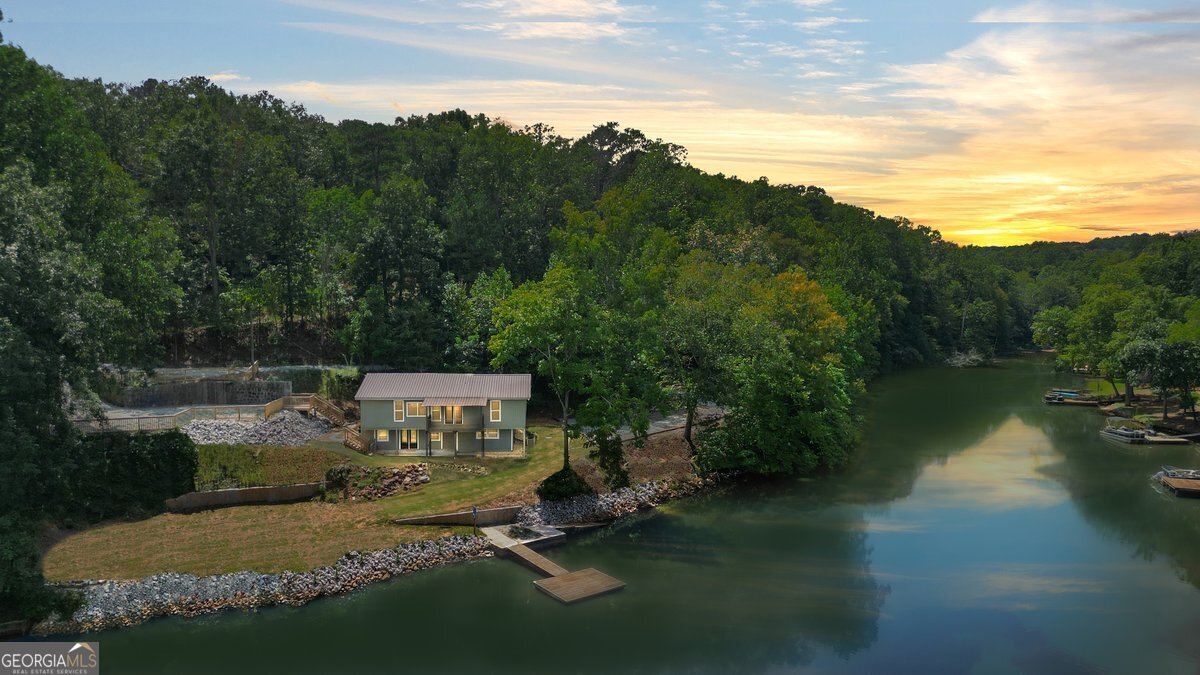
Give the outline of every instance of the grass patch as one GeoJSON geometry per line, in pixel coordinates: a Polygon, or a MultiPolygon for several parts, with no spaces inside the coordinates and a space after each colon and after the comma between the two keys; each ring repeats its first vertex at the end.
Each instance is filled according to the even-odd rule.
{"type": "Polygon", "coordinates": [[[317,501],[293,504],[238,507],[188,514],[164,514],[139,522],[109,524],[72,535],[50,549],[43,562],[44,573],[49,580],[93,579],[136,579],[166,570],[208,575],[244,570],[272,573],[287,570],[300,571],[332,563],[350,550],[380,550],[408,541],[470,532],[470,528],[400,527],[380,522],[371,504],[325,504],[317,501]]]}
{"type": "Polygon", "coordinates": [[[317,482],[323,479],[327,470],[333,466],[347,461],[342,456],[322,448],[302,446],[202,445],[197,447],[199,458],[196,479],[196,490],[205,490],[276,485],[286,485],[317,482]]]}
{"type": "MultiPolygon", "coordinates": [[[[533,502],[536,484],[562,467],[560,428],[535,425],[538,439],[523,459],[367,457],[354,453],[332,456],[368,466],[394,466],[420,461],[430,464],[431,482],[418,489],[370,502],[330,503],[309,502],[281,505],[236,507],[191,514],[165,514],[137,522],[110,524],[73,534],[56,543],[44,557],[44,572],[50,580],[137,578],[165,570],[205,575],[249,569],[264,572],[305,569],[334,562],[347,551],[382,549],[413,539],[439,537],[455,531],[469,532],[471,528],[400,527],[387,522],[392,518],[533,502]],[[489,475],[474,475],[446,466],[453,463],[484,465],[489,475]]],[[[269,448],[271,452],[289,450],[330,451],[324,444],[303,448],[269,448]]],[[[583,443],[577,440],[571,445],[573,459],[584,456],[583,443]]]]}

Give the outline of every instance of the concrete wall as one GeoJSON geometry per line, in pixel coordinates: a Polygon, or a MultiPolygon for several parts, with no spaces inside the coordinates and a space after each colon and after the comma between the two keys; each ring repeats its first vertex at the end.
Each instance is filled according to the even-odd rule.
{"type": "Polygon", "coordinates": [[[250,504],[265,504],[295,502],[310,499],[320,494],[323,483],[312,483],[295,485],[241,488],[188,493],[165,501],[166,508],[173,512],[187,512],[250,504]]]}
{"type": "Polygon", "coordinates": [[[172,383],[125,389],[118,403],[124,407],[150,407],[204,405],[260,405],[291,394],[291,383],[287,381],[241,381],[206,380],[202,381],[172,383]]]}
{"type": "MultiPolygon", "coordinates": [[[[467,511],[410,518],[395,519],[390,522],[399,525],[472,525],[472,512],[467,511]]],[[[518,512],[525,507],[521,506],[479,509],[477,523],[480,527],[514,523],[518,512]]]]}

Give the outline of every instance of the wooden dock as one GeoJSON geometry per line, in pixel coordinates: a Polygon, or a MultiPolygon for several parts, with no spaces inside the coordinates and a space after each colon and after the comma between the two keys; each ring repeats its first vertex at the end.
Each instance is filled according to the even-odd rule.
{"type": "Polygon", "coordinates": [[[507,548],[508,551],[537,570],[551,577],[563,576],[569,574],[569,571],[553,562],[524,545],[519,543],[507,548]]]}
{"type": "Polygon", "coordinates": [[[1162,484],[1170,489],[1178,495],[1184,495],[1193,496],[1200,495],[1200,480],[1195,479],[1177,478],[1167,476],[1163,476],[1160,480],[1162,484]]]}
{"type": "Polygon", "coordinates": [[[561,602],[569,604],[625,588],[625,583],[592,568],[572,572],[554,562],[537,552],[505,535],[497,528],[484,528],[484,533],[501,552],[505,552],[548,578],[534,581],[535,587],[561,602]]]}
{"type": "Polygon", "coordinates": [[[561,602],[568,604],[624,588],[624,583],[593,568],[589,568],[552,577],[534,582],[535,586],[561,602]]]}

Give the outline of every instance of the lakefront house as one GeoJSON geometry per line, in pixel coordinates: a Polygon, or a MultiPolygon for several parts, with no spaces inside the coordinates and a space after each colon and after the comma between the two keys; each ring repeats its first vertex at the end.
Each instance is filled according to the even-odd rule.
{"type": "Polygon", "coordinates": [[[531,389],[531,376],[526,374],[399,373],[367,373],[355,396],[360,406],[360,429],[375,454],[445,456],[522,452],[526,449],[526,411],[531,389]]]}

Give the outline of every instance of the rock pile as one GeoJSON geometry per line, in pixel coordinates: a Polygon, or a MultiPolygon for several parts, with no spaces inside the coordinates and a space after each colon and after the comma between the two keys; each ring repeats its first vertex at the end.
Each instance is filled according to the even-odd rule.
{"type": "Polygon", "coordinates": [[[517,515],[517,523],[529,527],[546,524],[563,525],[612,520],[661,503],[693,494],[705,486],[704,480],[697,479],[673,481],[653,481],[603,494],[582,496],[555,502],[543,502],[523,508],[517,515]]]}
{"type": "Polygon", "coordinates": [[[421,463],[389,468],[370,468],[356,465],[350,477],[350,500],[373,500],[389,496],[398,492],[414,489],[430,481],[428,464],[421,463]]]}
{"type": "Polygon", "coordinates": [[[300,605],[319,597],[344,593],[369,583],[451,562],[491,556],[486,537],[453,536],[443,539],[412,542],[381,551],[348,553],[332,565],[297,573],[262,574],[248,571],[205,577],[175,573],[160,574],[135,581],[90,581],[61,585],[83,592],[83,606],[69,619],[44,622],[34,629],[41,634],[90,631],[130,625],[152,618],[169,615],[192,616],[236,607],[246,609],[273,604],[300,605]]]}
{"type": "Polygon", "coordinates": [[[472,475],[484,476],[490,473],[489,468],[479,465],[460,463],[445,463],[438,465],[440,469],[452,470],[472,475]]]}
{"type": "Polygon", "coordinates": [[[303,445],[327,432],[333,427],[323,419],[305,416],[289,409],[273,415],[270,419],[250,422],[196,419],[184,426],[181,430],[197,444],[303,445]]]}

